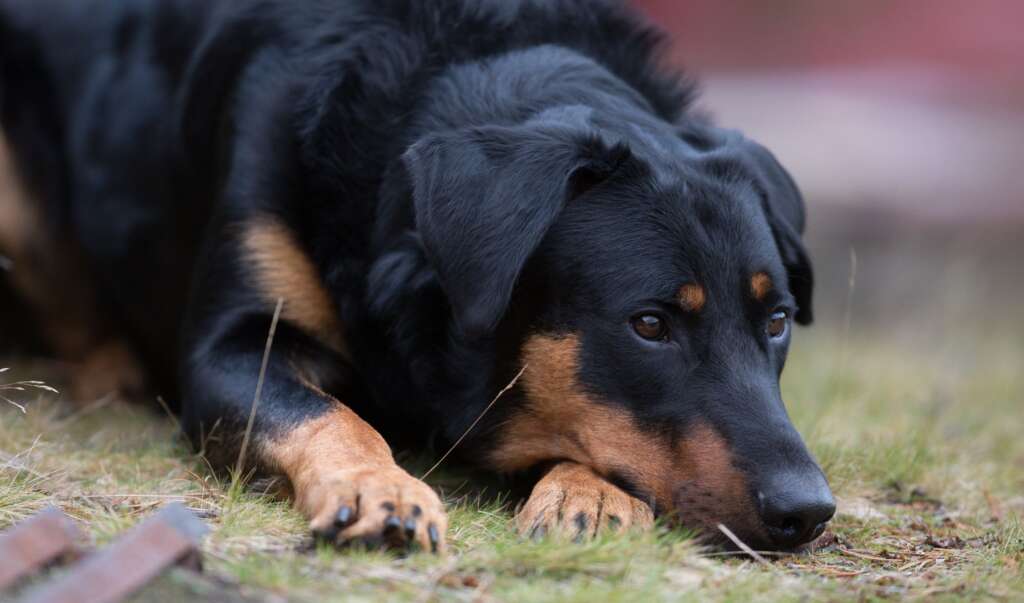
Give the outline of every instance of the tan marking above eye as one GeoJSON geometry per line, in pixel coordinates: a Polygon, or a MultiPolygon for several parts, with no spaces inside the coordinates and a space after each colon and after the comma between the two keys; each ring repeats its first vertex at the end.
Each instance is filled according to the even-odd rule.
{"type": "Polygon", "coordinates": [[[706,293],[704,288],[700,285],[693,283],[687,283],[681,287],[678,294],[678,298],[680,305],[685,311],[692,312],[700,312],[703,308],[706,302],[706,293]]]}
{"type": "Polygon", "coordinates": [[[763,272],[757,272],[751,278],[750,287],[751,293],[756,300],[763,301],[767,295],[772,289],[774,285],[770,276],[763,272]]]}
{"type": "Polygon", "coordinates": [[[251,219],[244,227],[242,234],[242,246],[258,290],[269,305],[275,304],[278,299],[285,299],[281,317],[321,340],[328,347],[347,356],[342,327],[335,306],[326,289],[314,264],[296,240],[291,230],[277,219],[266,216],[251,219]]]}

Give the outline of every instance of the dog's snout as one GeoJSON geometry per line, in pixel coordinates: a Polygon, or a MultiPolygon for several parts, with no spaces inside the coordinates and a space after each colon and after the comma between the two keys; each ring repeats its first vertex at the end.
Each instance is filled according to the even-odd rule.
{"type": "Polygon", "coordinates": [[[834,515],[836,506],[830,488],[820,471],[815,467],[813,471],[802,473],[787,473],[777,476],[757,492],[762,522],[775,547],[784,549],[792,548],[810,541],[821,535],[827,523],[834,515]]]}

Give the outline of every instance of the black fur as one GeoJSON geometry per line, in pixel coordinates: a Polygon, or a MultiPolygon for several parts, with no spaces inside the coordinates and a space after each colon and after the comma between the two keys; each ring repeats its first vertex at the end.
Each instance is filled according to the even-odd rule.
{"type": "MultiPolygon", "coordinates": [[[[292,358],[389,437],[449,444],[465,431],[498,389],[518,371],[518,346],[534,331],[580,333],[583,346],[581,381],[610,403],[624,407],[653,429],[680,432],[697,417],[713,423],[741,457],[772,466],[814,467],[781,404],[777,386],[788,344],[766,340],[765,323],[779,307],[804,324],[811,321],[812,271],[799,237],[804,227],[803,201],[788,174],[763,147],[686,113],[694,91],[684,78],[657,65],[661,36],[616,2],[596,0],[321,0],[301,2],[258,0],[65,0],[40,3],[8,1],[0,14],[3,128],[26,168],[34,189],[83,247],[103,301],[142,354],[165,395],[181,400],[184,426],[197,441],[219,421],[227,434],[245,422],[272,310],[247,279],[234,226],[257,213],[276,215],[298,235],[332,295],[353,356],[350,363],[288,323],[276,335],[275,358],[292,358]],[[631,316],[649,310],[670,322],[671,346],[640,340],[629,328],[631,316]],[[708,291],[707,309],[699,319],[683,315],[672,301],[685,280],[700,281],[708,291]],[[753,270],[768,272],[777,286],[763,303],[743,295],[753,270]]],[[[271,361],[255,430],[268,435],[324,411],[325,402],[303,390],[288,362],[271,361]]],[[[513,391],[463,449],[480,459],[523,394],[513,391]]],[[[768,470],[749,469],[754,483],[768,470]]]]}

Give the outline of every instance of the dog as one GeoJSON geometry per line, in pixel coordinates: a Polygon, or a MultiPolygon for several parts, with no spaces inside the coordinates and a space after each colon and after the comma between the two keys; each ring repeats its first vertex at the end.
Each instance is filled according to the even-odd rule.
{"type": "Polygon", "coordinates": [[[826,478],[788,418],[778,387],[794,323],[811,323],[813,271],[802,241],[805,205],[791,177],[766,148],[693,112],[694,85],[658,61],[663,36],[626,6],[603,0],[56,0],[45,3],[6,1],[0,10],[3,151],[0,196],[0,253],[11,263],[6,279],[32,313],[53,352],[80,368],[76,386],[83,396],[114,390],[159,392],[177,402],[184,431],[217,467],[231,467],[246,447],[245,466],[287,480],[295,503],[320,539],[443,552],[446,545],[447,514],[436,492],[396,464],[391,445],[443,451],[457,442],[457,455],[492,473],[537,475],[530,494],[514,520],[523,534],[559,533],[585,538],[606,530],[650,529],[658,517],[723,541],[720,524],[755,548],[790,549],[819,537],[836,508],[826,478]]]}

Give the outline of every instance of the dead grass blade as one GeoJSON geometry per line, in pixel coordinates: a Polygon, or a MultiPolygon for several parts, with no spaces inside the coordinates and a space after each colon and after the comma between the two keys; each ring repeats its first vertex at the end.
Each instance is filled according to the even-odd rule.
{"type": "Polygon", "coordinates": [[[259,405],[266,372],[276,330],[284,304],[284,299],[279,297],[271,322],[266,342],[253,400],[237,461],[235,473],[233,480],[233,486],[237,484],[237,480],[241,477],[243,469],[257,410],[259,405]]]}
{"type": "Polygon", "coordinates": [[[742,541],[728,528],[723,524],[719,523],[717,527],[724,535],[745,553],[762,565],[772,570],[776,568],[769,562],[759,553],[742,541]]]}
{"type": "MultiPolygon", "coordinates": [[[[56,389],[46,384],[45,382],[36,380],[28,380],[4,384],[0,384],[0,392],[25,392],[29,390],[36,390],[57,394],[61,393],[56,389]]],[[[27,410],[25,406],[0,393],[0,401],[4,401],[20,410],[23,414],[27,414],[27,410]]],[[[8,372],[10,368],[0,368],[0,374],[8,372]]]]}
{"type": "Polygon", "coordinates": [[[432,467],[425,472],[419,479],[424,480],[436,470],[473,430],[501,397],[515,385],[525,372],[529,365],[525,364],[522,368],[508,384],[501,390],[497,394],[468,428],[432,467]]]}

